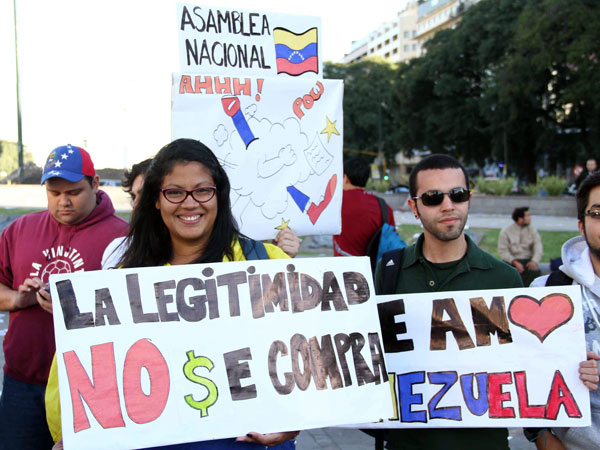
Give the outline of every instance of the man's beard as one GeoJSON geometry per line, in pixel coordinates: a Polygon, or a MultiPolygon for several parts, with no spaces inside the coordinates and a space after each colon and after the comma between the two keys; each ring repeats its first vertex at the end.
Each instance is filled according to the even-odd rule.
{"type": "Polygon", "coordinates": [[[462,234],[464,230],[466,224],[467,218],[467,214],[464,217],[459,214],[455,214],[452,216],[459,217],[459,223],[456,224],[456,226],[449,230],[445,231],[433,221],[426,220],[419,214],[424,229],[425,229],[437,239],[440,241],[445,242],[452,241],[458,239],[462,234]]]}
{"type": "Polygon", "coordinates": [[[591,253],[599,259],[600,259],[600,247],[596,247],[591,244],[589,240],[584,226],[584,238],[589,249],[590,253],[591,253]]]}

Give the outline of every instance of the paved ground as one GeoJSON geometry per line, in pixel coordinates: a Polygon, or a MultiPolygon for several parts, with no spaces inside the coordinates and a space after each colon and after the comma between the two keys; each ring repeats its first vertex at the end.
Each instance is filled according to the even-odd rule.
{"type": "MultiPolygon", "coordinates": [[[[321,429],[301,431],[297,441],[297,450],[351,450],[374,449],[374,439],[359,430],[355,430],[338,428],[323,428],[321,429]]],[[[511,450],[534,450],[535,446],[527,441],[523,436],[521,429],[509,429],[509,446],[511,450]]],[[[486,448],[483,442],[481,449],[486,448]]]]}
{"type": "MultiPolygon", "coordinates": [[[[374,439],[358,430],[336,428],[324,428],[303,431],[298,438],[298,450],[349,450],[370,449],[374,448],[374,439]]],[[[533,216],[532,222],[536,228],[541,230],[558,231],[577,231],[577,223],[575,218],[543,216],[533,216]]],[[[328,256],[332,254],[330,236],[304,238],[301,250],[305,256],[328,256]]],[[[474,228],[500,228],[512,222],[510,217],[493,215],[471,214],[467,226],[474,228]]],[[[520,429],[509,429],[509,443],[511,450],[530,450],[536,448],[525,440],[520,429]]],[[[395,219],[397,224],[419,224],[410,212],[395,211],[395,219]]],[[[8,325],[8,313],[0,313],[0,343],[3,339],[8,325]]],[[[8,221],[6,216],[0,216],[0,231],[8,221]]],[[[4,354],[0,348],[0,366],[4,365],[4,354]]],[[[2,374],[0,370],[0,383],[2,379],[2,374]]]]}
{"type": "MultiPolygon", "coordinates": [[[[575,217],[555,216],[545,216],[533,215],[531,224],[539,230],[552,231],[578,231],[577,224],[577,220],[575,217]]],[[[473,228],[487,228],[500,229],[512,223],[512,218],[508,215],[470,214],[467,222],[467,226],[473,228]]],[[[419,223],[411,212],[395,211],[394,218],[397,225],[405,224],[418,225],[419,223]]]]}

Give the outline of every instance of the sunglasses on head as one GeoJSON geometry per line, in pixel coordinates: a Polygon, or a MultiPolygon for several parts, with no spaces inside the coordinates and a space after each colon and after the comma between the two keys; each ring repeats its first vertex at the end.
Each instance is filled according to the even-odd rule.
{"type": "Polygon", "coordinates": [[[412,197],[414,201],[420,199],[424,206],[435,206],[440,205],[443,201],[444,195],[448,195],[450,199],[453,203],[461,203],[465,202],[469,200],[470,192],[468,189],[462,187],[452,188],[449,192],[444,192],[437,190],[431,190],[424,193],[418,197],[412,197]]]}

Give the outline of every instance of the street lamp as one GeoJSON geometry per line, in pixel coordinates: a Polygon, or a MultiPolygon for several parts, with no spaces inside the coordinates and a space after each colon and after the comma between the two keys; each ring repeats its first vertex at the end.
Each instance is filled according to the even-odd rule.
{"type": "Polygon", "coordinates": [[[21,111],[20,106],[20,90],[19,69],[18,54],[17,31],[17,15],[16,0],[13,0],[14,23],[15,45],[15,58],[16,80],[16,90],[17,112],[17,131],[18,135],[17,139],[18,161],[19,172],[18,179],[19,184],[23,184],[24,180],[23,148],[22,137],[21,111]]]}
{"type": "Polygon", "coordinates": [[[378,155],[380,162],[380,172],[382,182],[385,178],[386,162],[383,151],[382,128],[382,108],[387,108],[386,102],[382,101],[379,103],[378,116],[378,155]]]}

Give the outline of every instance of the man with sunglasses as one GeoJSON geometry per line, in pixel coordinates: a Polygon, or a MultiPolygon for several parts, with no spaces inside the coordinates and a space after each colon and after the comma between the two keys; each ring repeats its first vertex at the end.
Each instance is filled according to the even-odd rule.
{"type": "Polygon", "coordinates": [[[552,449],[557,448],[580,449],[598,448],[600,441],[600,391],[597,390],[599,377],[598,370],[598,363],[600,351],[600,172],[594,172],[582,182],[576,195],[577,212],[580,235],[569,240],[562,247],[562,264],[558,270],[548,275],[540,277],[533,281],[531,287],[579,284],[581,289],[587,356],[588,360],[580,364],[580,377],[591,392],[590,396],[592,419],[591,427],[578,428],[526,429],[525,436],[534,443],[538,449],[552,449]]]}
{"type": "MultiPolygon", "coordinates": [[[[393,294],[484,289],[516,288],[522,286],[521,278],[514,268],[483,251],[463,232],[467,220],[471,195],[469,188],[468,175],[459,161],[448,155],[434,154],[424,159],[415,166],[410,175],[409,182],[410,196],[409,205],[416,218],[420,220],[424,230],[415,244],[404,249],[397,260],[390,259],[390,253],[385,254],[378,265],[376,273],[376,293],[381,294],[393,294]]],[[[396,450],[419,449],[508,449],[507,429],[471,429],[387,429],[385,435],[388,449],[396,450]]]]}

